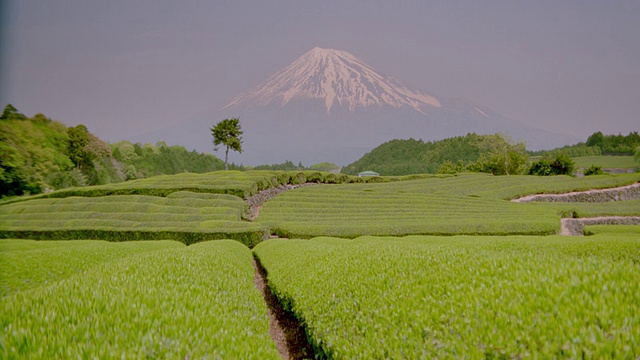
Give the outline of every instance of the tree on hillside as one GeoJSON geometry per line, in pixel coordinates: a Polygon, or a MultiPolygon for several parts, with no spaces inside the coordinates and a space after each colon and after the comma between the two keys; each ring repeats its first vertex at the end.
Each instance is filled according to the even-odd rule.
{"type": "Polygon", "coordinates": [[[640,146],[639,146],[635,149],[634,158],[636,162],[640,162],[640,146]]]}
{"type": "Polygon", "coordinates": [[[586,144],[586,146],[590,147],[597,146],[601,147],[604,141],[604,136],[602,132],[599,131],[595,133],[588,137],[586,144]]]}
{"type": "Polygon", "coordinates": [[[574,172],[575,165],[574,160],[564,153],[558,153],[555,158],[545,157],[533,163],[530,168],[528,173],[531,175],[545,176],[554,175],[570,175],[574,172]]]}
{"type": "Polygon", "coordinates": [[[7,104],[4,109],[2,115],[0,115],[0,120],[27,120],[27,117],[19,112],[12,104],[7,104]]]}
{"type": "Polygon", "coordinates": [[[85,152],[85,147],[89,142],[88,128],[82,124],[75,127],[70,127],[66,130],[69,138],[68,149],[68,156],[78,169],[86,173],[92,165],[91,159],[88,153],[85,152]]]}
{"type": "Polygon", "coordinates": [[[495,175],[507,175],[519,173],[527,161],[528,157],[524,143],[513,143],[508,136],[500,134],[495,134],[491,135],[482,135],[479,146],[484,152],[476,163],[475,168],[469,170],[476,171],[489,172],[495,175]]]}
{"type": "Polygon", "coordinates": [[[225,146],[225,158],[224,162],[225,166],[225,170],[228,170],[228,156],[229,148],[240,153],[242,152],[242,136],[243,132],[241,129],[240,123],[238,118],[233,118],[231,119],[225,119],[216,124],[211,130],[213,138],[214,150],[218,150],[217,146],[221,144],[225,146]]]}

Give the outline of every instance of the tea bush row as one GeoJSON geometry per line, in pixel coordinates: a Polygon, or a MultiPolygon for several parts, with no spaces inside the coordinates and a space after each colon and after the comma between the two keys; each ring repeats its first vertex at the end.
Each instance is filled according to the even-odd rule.
{"type": "Polygon", "coordinates": [[[0,238],[57,239],[95,239],[117,241],[163,239],[181,241],[188,244],[206,240],[230,238],[238,240],[249,246],[253,246],[262,240],[267,232],[263,225],[241,221],[248,204],[236,196],[209,194],[192,194],[181,192],[165,198],[159,197],[135,195],[116,195],[96,198],[76,197],[57,199],[37,199],[0,206],[0,238]]]}
{"type": "Polygon", "coordinates": [[[36,198],[64,198],[73,196],[90,197],[100,197],[116,195],[143,195],[165,197],[177,192],[184,191],[194,193],[228,194],[242,198],[246,198],[266,189],[281,185],[311,183],[323,183],[330,184],[363,182],[377,182],[388,181],[392,179],[376,177],[361,178],[334,173],[311,171],[297,171],[293,172],[281,171],[218,171],[202,174],[188,173],[173,175],[164,175],[118,183],[96,186],[65,189],[45,194],[29,197],[20,197],[6,200],[2,203],[18,202],[36,198]]]}
{"type": "Polygon", "coordinates": [[[187,247],[169,249],[137,254],[100,264],[70,277],[26,291],[4,297],[0,305],[0,358],[119,358],[232,359],[279,359],[275,344],[269,336],[269,323],[266,306],[259,292],[255,287],[251,250],[235,241],[214,241],[187,247]]]}
{"type": "Polygon", "coordinates": [[[503,200],[421,193],[398,192],[389,189],[382,184],[378,189],[371,184],[369,188],[359,189],[354,185],[328,186],[317,186],[299,189],[282,194],[265,203],[260,213],[259,222],[270,228],[272,232],[282,237],[303,238],[322,236],[356,237],[363,235],[392,235],[396,236],[412,234],[452,235],[457,234],[553,234],[559,230],[560,218],[558,209],[526,204],[518,204],[503,200]]]}
{"type": "Polygon", "coordinates": [[[184,244],[174,241],[148,241],[117,243],[85,240],[67,241],[44,241],[5,239],[0,241],[0,252],[2,256],[0,263],[0,296],[4,296],[45,285],[67,278],[76,273],[86,271],[99,264],[117,260],[138,254],[158,250],[183,248],[184,244]]]}
{"type": "Polygon", "coordinates": [[[640,243],[635,235],[599,235],[591,237],[453,237],[361,238],[354,240],[319,238],[308,240],[272,240],[261,243],[254,250],[268,273],[268,280],[273,292],[303,323],[318,353],[331,358],[634,358],[640,351],[640,243]]]}

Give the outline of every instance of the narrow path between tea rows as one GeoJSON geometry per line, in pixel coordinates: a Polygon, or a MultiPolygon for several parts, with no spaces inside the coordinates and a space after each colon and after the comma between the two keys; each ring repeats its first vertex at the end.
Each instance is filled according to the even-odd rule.
{"type": "Polygon", "coordinates": [[[312,346],[308,342],[306,333],[303,327],[293,314],[286,311],[271,290],[268,284],[266,271],[262,266],[257,258],[254,258],[253,263],[255,270],[254,282],[262,294],[267,305],[270,322],[270,327],[269,331],[270,335],[276,344],[279,352],[283,359],[314,359],[312,346]]]}

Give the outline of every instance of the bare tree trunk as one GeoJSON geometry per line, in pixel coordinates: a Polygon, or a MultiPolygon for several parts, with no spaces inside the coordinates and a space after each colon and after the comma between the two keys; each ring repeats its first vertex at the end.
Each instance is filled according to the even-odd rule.
{"type": "Polygon", "coordinates": [[[229,146],[226,147],[225,158],[225,171],[229,170],[228,169],[228,158],[229,146]]]}

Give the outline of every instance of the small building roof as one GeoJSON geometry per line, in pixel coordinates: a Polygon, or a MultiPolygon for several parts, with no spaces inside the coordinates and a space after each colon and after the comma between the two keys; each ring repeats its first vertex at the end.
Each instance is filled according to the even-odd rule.
{"type": "Polygon", "coordinates": [[[358,173],[358,176],[379,176],[379,174],[373,171],[365,171],[358,173]]]}

